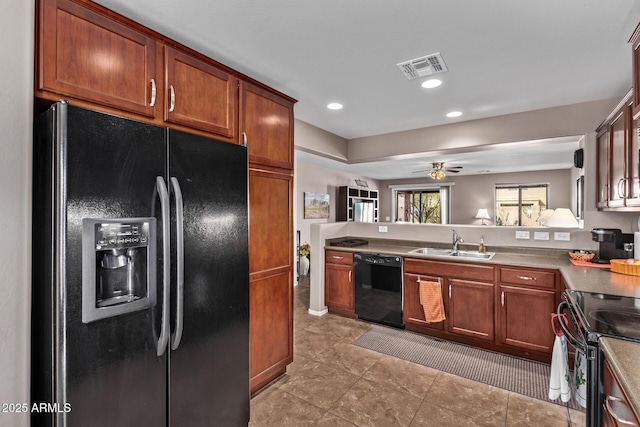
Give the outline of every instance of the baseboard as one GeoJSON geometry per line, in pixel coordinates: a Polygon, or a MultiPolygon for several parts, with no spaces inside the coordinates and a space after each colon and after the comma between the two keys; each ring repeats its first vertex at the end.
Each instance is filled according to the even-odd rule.
{"type": "Polygon", "coordinates": [[[326,308],[323,310],[319,311],[313,310],[309,308],[308,311],[309,314],[316,316],[322,316],[328,313],[328,308],[326,308]]]}

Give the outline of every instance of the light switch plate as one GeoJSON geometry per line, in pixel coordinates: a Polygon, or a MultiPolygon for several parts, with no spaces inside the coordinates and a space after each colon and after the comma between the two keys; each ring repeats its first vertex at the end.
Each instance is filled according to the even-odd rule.
{"type": "Polygon", "coordinates": [[[530,232],[528,231],[516,231],[516,236],[515,234],[516,239],[530,239],[530,232]]]}
{"type": "Polygon", "coordinates": [[[379,230],[378,231],[382,233],[384,233],[388,232],[388,227],[386,226],[379,226],[379,230]]]}
{"type": "Polygon", "coordinates": [[[549,240],[549,232],[534,232],[534,240],[549,240]]]}
{"type": "Polygon", "coordinates": [[[554,232],[554,240],[561,241],[570,241],[570,233],[568,232],[554,232]]]}

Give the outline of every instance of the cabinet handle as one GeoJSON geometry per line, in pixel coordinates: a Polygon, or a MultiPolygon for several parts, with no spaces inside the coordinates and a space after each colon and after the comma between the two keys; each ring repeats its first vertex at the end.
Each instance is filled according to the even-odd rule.
{"type": "Polygon", "coordinates": [[[536,279],[536,278],[529,276],[522,276],[518,275],[517,278],[522,280],[529,281],[535,281],[536,279]]]}
{"type": "Polygon", "coordinates": [[[170,105],[169,112],[173,112],[175,107],[175,91],[173,85],[170,85],[170,105]]]}
{"type": "Polygon", "coordinates": [[[504,302],[505,295],[503,290],[501,293],[501,304],[503,307],[505,303],[504,302]]]}
{"type": "Polygon", "coordinates": [[[332,258],[340,260],[344,259],[343,258],[343,256],[334,256],[336,255],[332,256],[332,258]]]}
{"type": "Polygon", "coordinates": [[[350,270],[348,275],[348,279],[351,284],[352,281],[352,271],[350,270]]]}
{"type": "Polygon", "coordinates": [[[241,133],[243,134],[243,143],[246,147],[247,146],[248,140],[246,132],[241,133]]]}
{"type": "Polygon", "coordinates": [[[620,186],[622,186],[626,180],[625,178],[620,178],[617,184],[617,188],[618,198],[624,198],[625,196],[623,193],[624,188],[620,186]]]}
{"type": "Polygon", "coordinates": [[[638,426],[635,422],[627,420],[622,418],[614,412],[612,408],[610,403],[611,401],[618,402],[625,404],[624,400],[614,396],[607,396],[605,401],[605,405],[607,410],[612,417],[620,424],[630,425],[633,426],[638,426]]]}
{"type": "Polygon", "coordinates": [[[150,107],[151,107],[155,106],[157,90],[156,92],[156,86],[155,79],[151,79],[151,94],[150,107]]]}
{"type": "Polygon", "coordinates": [[[449,299],[453,298],[452,297],[452,286],[450,283],[449,288],[449,299]]]}

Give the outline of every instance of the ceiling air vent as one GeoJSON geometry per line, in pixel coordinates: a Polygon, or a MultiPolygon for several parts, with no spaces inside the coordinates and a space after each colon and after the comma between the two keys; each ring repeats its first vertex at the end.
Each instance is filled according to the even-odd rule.
{"type": "Polygon", "coordinates": [[[397,65],[403,72],[408,79],[410,80],[435,74],[448,71],[447,67],[439,52],[437,53],[399,63],[397,65]]]}

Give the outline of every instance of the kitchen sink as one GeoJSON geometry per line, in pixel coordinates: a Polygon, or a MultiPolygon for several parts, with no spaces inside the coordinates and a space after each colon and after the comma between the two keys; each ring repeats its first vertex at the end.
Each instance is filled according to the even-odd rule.
{"type": "Polygon", "coordinates": [[[484,252],[470,251],[462,250],[454,251],[450,249],[430,248],[420,248],[409,251],[409,253],[414,254],[430,255],[439,256],[455,256],[460,258],[479,259],[490,260],[495,256],[495,252],[484,252]]]}
{"type": "Polygon", "coordinates": [[[421,248],[410,251],[408,252],[411,253],[416,254],[431,255],[435,255],[446,256],[450,255],[454,252],[453,251],[449,249],[448,249],[426,248],[421,248]]]}
{"type": "Polygon", "coordinates": [[[493,252],[489,252],[467,251],[456,251],[458,252],[453,252],[449,255],[454,256],[456,256],[462,258],[485,259],[489,260],[493,258],[496,254],[493,252]]]}

